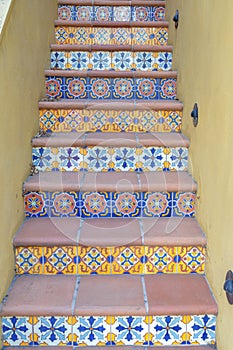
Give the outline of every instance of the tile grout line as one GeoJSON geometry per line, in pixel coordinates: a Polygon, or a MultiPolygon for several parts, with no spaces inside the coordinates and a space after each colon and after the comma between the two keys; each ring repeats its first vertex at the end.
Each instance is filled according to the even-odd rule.
{"type": "Polygon", "coordinates": [[[79,241],[81,233],[81,230],[84,223],[84,220],[81,216],[80,219],[80,224],[77,231],[76,240],[76,245],[78,246],[79,245],[79,241]]]}
{"type": "Polygon", "coordinates": [[[75,287],[72,300],[72,316],[74,316],[75,307],[78,294],[79,287],[80,283],[80,278],[81,280],[80,276],[77,276],[76,283],[75,282],[75,287]]]}
{"type": "Polygon", "coordinates": [[[148,316],[149,308],[147,295],[145,281],[144,276],[141,276],[142,287],[143,289],[144,301],[146,312],[146,313],[148,316]]]}
{"type": "Polygon", "coordinates": [[[140,229],[141,233],[140,231],[141,235],[142,244],[144,247],[145,240],[143,226],[142,217],[139,217],[139,221],[140,229]]]}

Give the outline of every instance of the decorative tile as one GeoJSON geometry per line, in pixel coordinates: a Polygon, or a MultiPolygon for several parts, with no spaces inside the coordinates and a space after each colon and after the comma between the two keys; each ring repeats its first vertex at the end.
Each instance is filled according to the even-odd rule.
{"type": "Polygon", "coordinates": [[[110,91],[111,85],[111,79],[103,78],[90,78],[90,89],[89,98],[94,99],[107,99],[111,98],[111,89],[110,91]]]}
{"type": "Polygon", "coordinates": [[[91,53],[90,64],[90,69],[97,70],[110,70],[111,68],[111,53],[107,51],[94,51],[91,53]]]}
{"type": "Polygon", "coordinates": [[[44,274],[77,274],[77,248],[74,246],[66,246],[62,247],[44,247],[44,274]]]}
{"type": "Polygon", "coordinates": [[[168,170],[185,171],[188,169],[188,148],[182,147],[173,147],[175,148],[171,148],[167,149],[167,157],[166,162],[167,160],[167,166],[168,170]]]}
{"type": "Polygon", "coordinates": [[[74,51],[73,53],[72,51],[67,54],[67,64],[65,68],[75,70],[87,70],[89,67],[90,55],[88,52],[82,51],[78,52],[74,51]]]}
{"type": "Polygon", "coordinates": [[[113,90],[113,98],[116,99],[130,99],[134,97],[134,80],[129,78],[126,79],[122,78],[117,78],[112,80],[113,90]]]}
{"type": "Polygon", "coordinates": [[[152,70],[153,66],[155,62],[152,52],[135,52],[134,62],[135,66],[136,69],[139,70],[145,71],[152,70]]]}
{"type": "Polygon", "coordinates": [[[46,346],[54,346],[71,345],[73,337],[72,334],[72,317],[56,316],[50,316],[48,317],[34,317],[34,339],[35,345],[46,346]]]}
{"type": "Polygon", "coordinates": [[[66,78],[65,85],[67,88],[66,95],[65,97],[69,99],[72,98],[88,98],[87,92],[86,89],[87,80],[84,78],[66,78]]]}
{"type": "Polygon", "coordinates": [[[79,217],[80,215],[80,210],[78,205],[79,201],[79,193],[73,192],[53,192],[51,195],[51,216],[58,217],[79,217]]]}
{"type": "Polygon", "coordinates": [[[44,147],[33,147],[32,152],[32,165],[36,167],[39,171],[58,171],[59,169],[58,159],[57,156],[58,152],[58,148],[44,147]]]}
{"type": "Polygon", "coordinates": [[[47,192],[27,192],[24,196],[24,201],[25,213],[26,217],[44,217],[49,216],[50,196],[51,195],[47,192]]]}
{"type": "Polygon", "coordinates": [[[112,28],[99,28],[93,27],[92,32],[93,40],[92,38],[92,43],[95,44],[99,45],[109,43],[107,44],[112,44],[112,38],[111,40],[112,34],[112,28]]]}
{"type": "Polygon", "coordinates": [[[111,272],[111,259],[112,261],[111,252],[111,248],[95,247],[90,247],[78,246],[78,274],[110,274],[111,272]]]}
{"type": "Polygon", "coordinates": [[[77,147],[63,147],[58,149],[58,152],[57,159],[59,163],[59,170],[64,171],[79,171],[80,169],[81,163],[83,160],[82,149],[81,149],[77,147]]]}
{"type": "Polygon", "coordinates": [[[142,201],[141,205],[142,209],[142,214],[143,216],[154,217],[170,217],[171,215],[172,209],[172,205],[171,201],[172,197],[172,193],[168,192],[146,192],[142,193],[142,201]]]}
{"type": "Polygon", "coordinates": [[[115,192],[114,194],[113,192],[112,207],[113,212],[112,215],[114,217],[135,217],[140,216],[141,212],[139,205],[141,194],[138,192],[131,193],[129,192],[125,192],[121,193],[115,192]]]}
{"type": "Polygon", "coordinates": [[[164,273],[167,271],[167,267],[170,262],[172,261],[172,257],[169,255],[168,251],[169,251],[168,247],[147,247],[146,245],[145,250],[145,255],[146,259],[145,264],[145,274],[164,273]]]}
{"type": "Polygon", "coordinates": [[[147,317],[129,316],[122,316],[124,317],[118,316],[120,317],[114,317],[113,323],[111,327],[112,337],[112,341],[113,345],[148,345],[148,326],[147,317]]]}
{"type": "Polygon", "coordinates": [[[143,6],[133,6],[132,9],[132,14],[133,12],[132,19],[134,21],[148,21],[152,20],[151,15],[151,7],[143,6]]]}
{"type": "Polygon", "coordinates": [[[133,59],[134,53],[130,51],[116,51],[112,53],[112,69],[115,70],[123,71],[127,70],[128,71],[133,69],[133,59]]]}
{"type": "Polygon", "coordinates": [[[183,316],[157,316],[152,318],[154,320],[150,323],[149,328],[150,332],[153,336],[152,341],[152,345],[161,346],[179,345],[186,344],[187,336],[186,325],[183,321],[183,316]]]}
{"type": "Polygon", "coordinates": [[[16,274],[41,274],[43,270],[43,248],[41,247],[16,247],[15,252],[15,264],[16,274]]]}
{"type": "Polygon", "coordinates": [[[47,77],[46,80],[46,95],[51,98],[61,98],[62,96],[62,92],[61,88],[62,84],[62,78],[54,77],[47,77]]]}
{"type": "Polygon", "coordinates": [[[216,315],[195,315],[193,316],[189,316],[187,325],[188,343],[187,341],[188,344],[197,345],[214,345],[215,343],[216,320],[216,315]]]}
{"type": "Polygon", "coordinates": [[[144,264],[145,256],[144,247],[142,246],[134,246],[126,247],[120,246],[122,247],[116,247],[112,248],[112,274],[121,274],[125,273],[136,274],[143,274],[144,272],[144,264]]]}
{"type": "Polygon", "coordinates": [[[164,164],[166,160],[166,156],[163,151],[163,147],[141,147],[140,149],[138,163],[139,161],[138,167],[143,171],[154,171],[163,170],[164,168],[164,164]]]}
{"type": "Polygon", "coordinates": [[[43,131],[47,132],[51,132],[56,130],[58,129],[60,124],[58,114],[56,111],[52,110],[41,110],[39,111],[40,117],[40,127],[43,131]]]}
{"type": "Polygon", "coordinates": [[[108,122],[109,121],[109,117],[111,117],[111,111],[104,111],[106,110],[101,111],[95,110],[97,111],[90,111],[90,119],[89,117],[90,123],[90,130],[95,131],[100,131],[109,130],[110,126],[108,122]],[[108,123],[108,128],[107,126],[108,123]]]}
{"type": "Polygon", "coordinates": [[[177,272],[180,273],[199,273],[203,274],[205,271],[205,248],[203,247],[197,247],[193,246],[191,247],[177,247],[177,254],[176,258],[177,264],[177,272]]]}
{"type": "Polygon", "coordinates": [[[166,28],[161,28],[158,30],[153,32],[153,34],[151,34],[150,38],[152,38],[152,36],[155,41],[156,41],[158,45],[167,45],[168,39],[168,29],[166,28]],[[153,36],[154,34],[154,38],[153,36]]]}
{"type": "Polygon", "coordinates": [[[17,317],[13,316],[11,317],[2,317],[2,328],[3,346],[27,346],[32,345],[33,341],[33,325],[32,318],[30,317],[17,317]]]}
{"type": "Polygon", "coordinates": [[[111,34],[111,44],[122,45],[131,45],[131,29],[129,28],[112,28],[111,34]]]}
{"type": "Polygon", "coordinates": [[[100,147],[96,146],[98,147],[89,147],[84,149],[83,168],[88,171],[97,171],[95,172],[104,171],[108,171],[111,165],[110,163],[111,161],[111,148],[104,147],[100,147]]]}
{"type": "Polygon", "coordinates": [[[128,111],[113,111],[112,118],[112,122],[114,130],[125,131],[129,131],[129,128],[133,128],[134,131],[134,129],[132,125],[135,123],[136,115],[137,111],[132,111],[134,112],[128,111]]]}
{"type": "Polygon", "coordinates": [[[172,66],[172,53],[170,52],[160,52],[156,58],[156,62],[158,66],[158,70],[161,70],[166,71],[171,70],[172,66]]]}
{"type": "Polygon", "coordinates": [[[56,43],[59,44],[64,44],[68,43],[69,39],[69,36],[67,31],[65,27],[57,27],[55,31],[55,35],[56,43]]]}
{"type": "Polygon", "coordinates": [[[179,132],[181,129],[182,116],[182,112],[178,112],[169,111],[171,112],[167,112],[164,116],[164,124],[162,125],[167,125],[167,126],[171,131],[175,131],[179,132]]]}
{"type": "Polygon", "coordinates": [[[111,342],[110,325],[107,317],[98,316],[96,317],[92,316],[86,317],[75,317],[75,322],[73,328],[74,337],[73,346],[98,346],[109,345],[111,342]]]}
{"type": "Polygon", "coordinates": [[[152,6],[152,20],[158,21],[160,20],[164,20],[165,18],[165,7],[155,7],[153,8],[152,6]]]}
{"type": "Polygon", "coordinates": [[[111,215],[111,194],[106,192],[83,192],[85,193],[81,193],[82,202],[82,206],[81,217],[85,218],[86,217],[110,217],[111,215]]]}
{"type": "Polygon", "coordinates": [[[127,22],[131,20],[131,10],[130,6],[115,6],[117,7],[113,7],[113,20],[116,21],[120,21],[122,22],[127,21],[127,22]]]}
{"type": "Polygon", "coordinates": [[[136,98],[139,99],[154,99],[158,98],[158,93],[157,93],[159,81],[156,79],[143,78],[139,79],[136,79],[136,98]]]}
{"type": "Polygon", "coordinates": [[[67,56],[65,51],[54,51],[52,52],[51,53],[51,69],[65,69],[67,65],[67,56]]]}
{"type": "Polygon", "coordinates": [[[163,99],[175,99],[176,95],[176,80],[174,79],[161,79],[160,85],[161,84],[160,98],[163,99]]]}
{"type": "Polygon", "coordinates": [[[75,7],[74,5],[73,18],[75,15],[76,19],[74,20],[83,21],[91,21],[92,19],[93,13],[92,6],[79,6],[75,7]]]}
{"type": "Polygon", "coordinates": [[[112,21],[113,19],[113,7],[107,6],[95,6],[94,9],[94,20],[97,21],[112,21]]]}
{"type": "Polygon", "coordinates": [[[136,153],[136,148],[124,147],[120,147],[118,148],[114,148],[112,151],[112,169],[114,169],[114,171],[133,171],[136,169],[137,165],[138,157],[136,153]]]}
{"type": "Polygon", "coordinates": [[[178,193],[178,192],[173,194],[173,215],[176,216],[184,216],[191,217],[195,216],[196,196],[196,194],[191,192],[182,192],[178,193]]]}

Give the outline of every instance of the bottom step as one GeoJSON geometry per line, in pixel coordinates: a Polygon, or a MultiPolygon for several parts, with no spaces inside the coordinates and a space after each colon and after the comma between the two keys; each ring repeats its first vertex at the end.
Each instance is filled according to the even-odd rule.
{"type": "MultiPolygon", "coordinates": [[[[130,346],[119,346],[118,345],[117,350],[171,350],[171,347],[150,347],[130,346]]],[[[205,346],[182,346],[182,350],[213,350],[213,347],[205,346]]],[[[107,346],[103,347],[99,346],[97,347],[85,347],[86,350],[111,350],[113,346],[107,346]]],[[[33,350],[36,348],[34,347],[8,347],[2,349],[7,350],[24,350],[22,349],[29,350],[33,350]]],[[[69,346],[65,347],[63,345],[62,350],[76,350],[76,347],[69,346]]],[[[172,347],[172,350],[181,350],[181,347],[172,347]]],[[[52,350],[58,350],[62,348],[60,347],[52,347],[52,348],[52,350]]],[[[50,350],[51,348],[51,347],[43,347],[43,350],[50,350]]]]}

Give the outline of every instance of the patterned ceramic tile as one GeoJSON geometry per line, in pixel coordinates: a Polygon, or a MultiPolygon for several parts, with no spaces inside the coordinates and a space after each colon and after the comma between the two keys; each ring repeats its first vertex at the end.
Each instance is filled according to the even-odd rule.
{"type": "Polygon", "coordinates": [[[165,18],[165,8],[161,6],[162,7],[156,7],[152,8],[152,9],[151,13],[152,11],[151,17],[152,15],[152,20],[158,21],[159,20],[164,20],[165,18]]]}
{"type": "Polygon", "coordinates": [[[111,327],[113,345],[148,345],[148,324],[147,317],[129,316],[120,316],[118,317],[114,317],[114,321],[111,327]]]}
{"type": "Polygon", "coordinates": [[[54,51],[52,52],[51,53],[51,69],[66,69],[67,65],[67,55],[65,51],[54,51]]]}
{"type": "Polygon", "coordinates": [[[58,171],[59,169],[59,165],[58,152],[59,152],[58,148],[44,147],[33,147],[32,152],[32,165],[36,167],[39,171],[58,171]]]}
{"type": "Polygon", "coordinates": [[[112,34],[112,29],[107,27],[108,28],[99,28],[93,27],[93,31],[92,29],[93,34],[93,38],[92,43],[95,44],[112,44],[112,38],[111,40],[112,34]]]}
{"type": "Polygon", "coordinates": [[[185,171],[188,169],[188,149],[184,147],[173,147],[175,148],[171,148],[167,149],[167,157],[166,161],[167,163],[166,168],[168,168],[168,170],[172,170],[185,171]]]}
{"type": "Polygon", "coordinates": [[[186,193],[180,192],[181,193],[176,192],[178,193],[173,193],[173,215],[176,216],[191,216],[189,217],[195,216],[196,195],[195,193],[189,192],[184,192],[186,193]]]}
{"type": "Polygon", "coordinates": [[[77,248],[74,246],[66,246],[62,247],[44,247],[44,274],[77,274],[77,248]]]}
{"type": "Polygon", "coordinates": [[[133,63],[134,59],[134,53],[129,51],[116,51],[112,53],[112,64],[111,68],[114,70],[124,71],[126,70],[128,71],[134,69],[133,63]]]}
{"type": "Polygon", "coordinates": [[[63,84],[62,88],[63,92],[63,98],[73,99],[76,98],[80,98],[84,99],[88,98],[87,85],[88,78],[64,78],[63,80],[63,84]]]}
{"type": "Polygon", "coordinates": [[[169,254],[169,248],[167,247],[147,247],[146,245],[145,250],[145,274],[163,273],[167,272],[167,268],[168,264],[172,261],[172,257],[169,254]]]}
{"type": "Polygon", "coordinates": [[[50,198],[50,194],[47,192],[26,192],[24,196],[24,201],[25,213],[26,217],[44,217],[49,216],[50,198]]]}
{"type": "Polygon", "coordinates": [[[160,93],[160,98],[163,99],[175,99],[176,95],[176,80],[174,79],[161,79],[160,84],[161,88],[160,93]]]}
{"type": "Polygon", "coordinates": [[[164,164],[166,160],[166,154],[164,154],[164,151],[162,147],[142,147],[140,148],[139,149],[139,160],[138,158],[139,165],[138,163],[139,168],[143,171],[154,171],[163,170],[164,168],[164,164]]]}
{"type": "Polygon", "coordinates": [[[189,315],[187,324],[188,344],[197,345],[214,345],[215,343],[216,321],[216,316],[214,315],[193,315],[195,316],[190,316],[189,315]]]}
{"type": "Polygon", "coordinates": [[[112,28],[111,34],[111,44],[122,45],[130,45],[131,43],[131,30],[132,29],[124,27],[126,28],[112,28]]]}
{"type": "Polygon", "coordinates": [[[62,96],[62,89],[61,91],[62,83],[62,78],[52,77],[48,77],[46,80],[46,93],[48,97],[55,98],[61,98],[62,96]]]}
{"type": "Polygon", "coordinates": [[[111,97],[111,79],[105,78],[90,78],[89,89],[89,98],[92,99],[110,99],[111,97]]]}
{"type": "Polygon", "coordinates": [[[79,202],[79,193],[77,192],[73,192],[69,191],[71,192],[53,192],[51,195],[51,216],[56,217],[79,217],[80,215],[79,202]]]}
{"type": "Polygon", "coordinates": [[[91,53],[90,62],[90,69],[97,70],[110,70],[111,68],[111,53],[107,51],[94,51],[91,53]]]}
{"type": "Polygon", "coordinates": [[[159,81],[158,79],[142,78],[140,79],[136,79],[135,84],[135,88],[136,92],[135,97],[138,99],[155,99],[159,98],[158,93],[159,85],[159,81]]]}
{"type": "Polygon", "coordinates": [[[112,205],[112,216],[115,217],[137,217],[141,215],[141,211],[139,205],[139,204],[141,197],[141,193],[137,192],[132,193],[128,192],[121,193],[115,192],[114,194],[113,192],[112,205]]]}
{"type": "Polygon", "coordinates": [[[206,248],[202,247],[190,246],[192,247],[177,247],[177,254],[175,259],[177,262],[177,272],[180,273],[191,273],[195,272],[197,273],[201,273],[201,274],[205,272],[205,249],[206,248]]]}
{"type": "Polygon", "coordinates": [[[168,192],[146,192],[142,194],[142,204],[141,202],[142,210],[142,214],[143,216],[154,217],[170,217],[172,214],[172,193],[168,192]]]}
{"type": "Polygon", "coordinates": [[[124,22],[122,21],[127,21],[127,22],[131,20],[131,10],[130,6],[115,6],[117,7],[113,7],[113,20],[115,21],[119,21],[124,22]]]}
{"type": "Polygon", "coordinates": [[[58,9],[58,19],[65,20],[72,20],[71,13],[71,6],[59,6],[58,9]]]}
{"type": "Polygon", "coordinates": [[[110,274],[111,272],[111,248],[95,247],[89,247],[79,246],[78,249],[78,274],[110,274]]]}
{"type": "Polygon", "coordinates": [[[10,317],[2,317],[2,335],[3,345],[6,346],[25,346],[32,345],[33,341],[33,325],[32,318],[28,317],[17,317],[14,316],[10,317]]]}
{"type": "Polygon", "coordinates": [[[85,218],[86,217],[110,217],[111,215],[111,193],[103,192],[83,192],[85,193],[81,193],[82,203],[81,217],[85,218]]]}
{"type": "Polygon", "coordinates": [[[172,53],[170,52],[161,52],[157,55],[155,60],[158,66],[158,68],[156,69],[166,71],[171,70],[172,66],[172,53]]]}
{"type": "Polygon", "coordinates": [[[116,171],[134,171],[137,167],[137,163],[138,159],[137,150],[136,148],[124,147],[121,147],[113,149],[112,154],[112,168],[116,171]]]}
{"type": "Polygon", "coordinates": [[[95,172],[103,171],[107,171],[109,170],[111,166],[110,161],[111,163],[111,158],[112,150],[111,148],[103,147],[89,147],[84,149],[83,168],[88,171],[97,171],[95,172]]]}
{"type": "Polygon", "coordinates": [[[115,99],[130,99],[134,98],[134,79],[126,78],[115,78],[117,79],[112,79],[112,88],[113,92],[112,97],[115,99]]]}
{"type": "Polygon", "coordinates": [[[96,6],[93,8],[93,12],[94,14],[93,19],[96,21],[112,21],[113,19],[113,7],[109,6],[96,6]]]}
{"type": "Polygon", "coordinates": [[[71,51],[67,53],[67,63],[65,67],[66,69],[79,70],[86,70],[90,68],[89,63],[90,65],[90,54],[89,52],[81,51],[77,52],[75,51],[71,51]]]}
{"type": "Polygon", "coordinates": [[[58,153],[57,158],[59,170],[64,171],[79,171],[83,160],[82,148],[74,147],[61,147],[63,148],[58,148],[58,153]]]}
{"type": "Polygon", "coordinates": [[[121,274],[125,273],[136,274],[143,274],[144,272],[144,264],[145,256],[144,247],[142,246],[134,246],[126,247],[120,246],[122,247],[116,247],[112,248],[112,274],[121,274]]]}
{"type": "Polygon", "coordinates": [[[16,247],[15,252],[15,264],[16,274],[41,274],[43,270],[43,247],[16,247]]]}
{"type": "Polygon", "coordinates": [[[151,21],[152,19],[152,7],[142,6],[133,6],[132,9],[132,20],[135,21],[151,21]]]}
{"type": "Polygon", "coordinates": [[[34,339],[35,345],[46,346],[58,346],[71,345],[73,337],[72,332],[72,317],[54,316],[49,316],[47,317],[34,317],[34,339]]]}
{"type": "Polygon", "coordinates": [[[72,14],[73,20],[82,21],[91,21],[93,16],[93,8],[90,6],[76,6],[78,7],[73,6],[72,11],[73,9],[72,14]]]}
{"type": "Polygon", "coordinates": [[[158,316],[154,317],[153,316],[153,320],[149,325],[150,334],[153,334],[152,341],[152,345],[159,346],[164,346],[179,345],[186,344],[187,338],[187,328],[183,316],[158,316]]]}
{"type": "Polygon", "coordinates": [[[91,316],[87,317],[75,317],[75,322],[73,327],[74,339],[73,345],[84,346],[98,346],[109,345],[111,341],[111,337],[110,330],[111,325],[109,324],[108,317],[96,316],[91,316]]]}
{"type": "Polygon", "coordinates": [[[59,130],[60,123],[59,118],[59,112],[54,110],[44,110],[44,109],[39,111],[40,119],[40,127],[43,131],[47,132],[51,132],[57,130],[59,130]]]}

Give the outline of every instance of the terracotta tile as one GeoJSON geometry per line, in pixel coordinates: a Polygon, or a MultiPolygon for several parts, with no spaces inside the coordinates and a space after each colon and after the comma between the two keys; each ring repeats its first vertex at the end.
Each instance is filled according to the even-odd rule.
{"type": "Polygon", "coordinates": [[[41,173],[29,177],[24,184],[24,189],[27,191],[79,191],[81,182],[83,177],[83,172],[41,172],[41,173]]]}
{"type": "Polygon", "coordinates": [[[149,315],[187,315],[210,314],[217,314],[217,306],[204,276],[201,276],[197,274],[185,275],[165,275],[146,275],[145,278],[146,289],[149,307],[149,315]]]}
{"type": "Polygon", "coordinates": [[[163,246],[161,245],[177,246],[200,245],[204,246],[207,244],[207,240],[195,218],[189,218],[179,217],[180,218],[171,217],[169,218],[153,218],[142,219],[142,223],[144,238],[145,245],[153,245],[163,246]]]}
{"type": "Polygon", "coordinates": [[[132,147],[136,146],[137,142],[136,141],[136,137],[134,133],[114,133],[108,132],[107,134],[95,133],[88,133],[84,143],[87,146],[94,146],[96,145],[104,147],[104,146],[113,147],[132,147]]]}
{"type": "Polygon", "coordinates": [[[141,191],[145,192],[156,191],[170,192],[187,191],[197,191],[197,185],[190,175],[186,172],[152,172],[148,171],[148,172],[139,174],[141,185],[141,191]]]}
{"type": "Polygon", "coordinates": [[[129,245],[141,245],[141,234],[139,221],[136,219],[127,219],[123,218],[119,219],[117,218],[115,219],[103,219],[99,220],[97,219],[85,220],[82,226],[79,241],[79,245],[92,246],[98,246],[107,247],[129,245]]]}
{"type": "Polygon", "coordinates": [[[98,172],[88,173],[85,175],[83,183],[81,187],[81,192],[96,191],[112,192],[113,191],[122,192],[126,191],[133,192],[139,191],[140,187],[138,181],[137,174],[132,172],[102,172],[96,173],[98,172]]]}
{"type": "Polygon", "coordinates": [[[37,246],[50,246],[75,245],[77,241],[77,237],[78,231],[80,224],[80,218],[33,218],[28,220],[25,220],[22,226],[18,232],[14,240],[14,246],[28,246],[32,245],[37,246]]]}
{"type": "Polygon", "coordinates": [[[103,276],[93,275],[91,276],[82,276],[81,279],[75,310],[75,315],[109,315],[113,316],[122,315],[145,315],[145,311],[143,291],[142,284],[140,276],[130,276],[126,275],[120,276],[103,276]]]}
{"type": "Polygon", "coordinates": [[[138,144],[142,146],[155,146],[160,147],[158,146],[165,147],[188,147],[189,145],[189,141],[184,135],[177,133],[166,133],[163,132],[159,133],[138,133],[138,144]]]}
{"type": "Polygon", "coordinates": [[[9,316],[13,315],[24,316],[46,316],[55,315],[59,316],[70,315],[72,314],[72,301],[76,283],[77,276],[64,276],[60,275],[52,276],[35,276],[33,275],[29,276],[25,275],[17,278],[8,294],[8,297],[1,310],[1,315],[9,316]]]}
{"type": "Polygon", "coordinates": [[[83,141],[85,134],[86,133],[80,133],[76,132],[78,133],[54,133],[50,135],[52,136],[46,137],[33,138],[32,142],[32,146],[36,146],[57,147],[73,147],[83,145],[83,141]]]}

